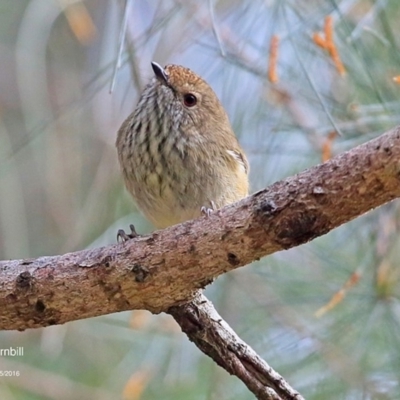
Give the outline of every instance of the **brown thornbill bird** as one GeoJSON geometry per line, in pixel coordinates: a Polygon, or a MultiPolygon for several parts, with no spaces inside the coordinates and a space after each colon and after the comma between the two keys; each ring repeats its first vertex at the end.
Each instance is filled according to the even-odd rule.
{"type": "Polygon", "coordinates": [[[189,69],[178,65],[168,65],[164,68],[152,61],[154,76],[144,90],[134,111],[124,122],[118,132],[116,144],[121,168],[126,186],[141,211],[157,228],[164,228],[191,219],[239,200],[248,195],[248,179],[249,167],[247,159],[236,138],[224,108],[208,83],[189,69]]]}

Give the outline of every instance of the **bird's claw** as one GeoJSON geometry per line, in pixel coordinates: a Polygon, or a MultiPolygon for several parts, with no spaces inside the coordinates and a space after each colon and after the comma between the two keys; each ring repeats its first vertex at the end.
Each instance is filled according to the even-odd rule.
{"type": "Polygon", "coordinates": [[[140,235],[138,235],[135,228],[133,224],[130,224],[130,229],[131,231],[132,232],[127,234],[123,229],[119,229],[117,233],[117,242],[120,243],[124,243],[129,240],[132,239],[136,238],[140,235]]]}
{"type": "Polygon", "coordinates": [[[201,214],[207,216],[205,217],[209,217],[215,210],[216,212],[216,206],[214,202],[215,201],[211,201],[211,208],[204,206],[201,207],[201,214]]]}

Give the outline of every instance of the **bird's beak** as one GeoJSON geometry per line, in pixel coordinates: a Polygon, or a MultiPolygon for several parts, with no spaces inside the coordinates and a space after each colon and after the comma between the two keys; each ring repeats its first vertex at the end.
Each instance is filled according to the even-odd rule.
{"type": "Polygon", "coordinates": [[[151,62],[152,67],[155,75],[158,80],[163,84],[168,85],[168,75],[165,70],[165,69],[161,67],[158,63],[154,62],[151,62]]]}

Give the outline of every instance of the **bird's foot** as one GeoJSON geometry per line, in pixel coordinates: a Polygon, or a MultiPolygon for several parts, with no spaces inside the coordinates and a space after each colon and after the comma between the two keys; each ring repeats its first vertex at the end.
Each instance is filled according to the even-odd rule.
{"type": "Polygon", "coordinates": [[[215,204],[214,201],[211,201],[211,208],[205,207],[207,206],[202,206],[201,209],[201,214],[206,216],[208,217],[217,209],[215,204]]]}
{"type": "Polygon", "coordinates": [[[139,237],[133,224],[130,224],[130,229],[131,231],[132,232],[127,234],[123,229],[119,229],[117,233],[117,242],[120,243],[124,243],[129,240],[132,239],[139,237]]]}

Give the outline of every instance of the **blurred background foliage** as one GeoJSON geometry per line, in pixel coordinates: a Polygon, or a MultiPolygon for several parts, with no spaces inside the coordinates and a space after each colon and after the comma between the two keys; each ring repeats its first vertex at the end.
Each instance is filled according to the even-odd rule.
{"type": "MultiPolygon", "coordinates": [[[[227,109],[236,133],[249,158],[253,191],[293,174],[382,133],[400,122],[399,85],[393,78],[400,74],[400,3],[396,0],[213,0],[120,1],[116,0],[0,0],[0,259],[34,257],[115,243],[117,230],[134,223],[141,234],[153,229],[137,211],[122,184],[114,143],[118,127],[135,106],[140,92],[152,74],[150,62],[182,64],[194,70],[211,84],[227,109]],[[328,52],[315,44],[313,35],[324,30],[325,17],[332,16],[335,42],[347,73],[341,76],[328,52]],[[272,35],[279,37],[277,72],[280,81],[271,84],[267,75],[272,35]]],[[[265,258],[251,266],[222,276],[206,292],[235,331],[308,399],[400,399],[399,204],[396,200],[306,245],[265,258]]],[[[20,370],[20,378],[0,378],[0,399],[25,399],[253,399],[243,384],[220,369],[189,342],[169,316],[138,311],[117,314],[38,330],[0,333],[0,348],[23,346],[24,357],[0,357],[0,370],[20,370]]]]}

